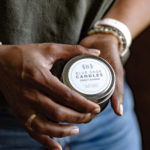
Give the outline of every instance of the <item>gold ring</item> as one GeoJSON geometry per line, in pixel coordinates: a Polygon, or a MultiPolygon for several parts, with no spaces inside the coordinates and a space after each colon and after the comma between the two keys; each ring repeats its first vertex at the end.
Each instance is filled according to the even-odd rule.
{"type": "Polygon", "coordinates": [[[33,121],[36,117],[37,115],[36,114],[32,114],[27,120],[25,124],[25,126],[26,126],[28,130],[33,131],[32,127],[31,126],[33,121]]]}

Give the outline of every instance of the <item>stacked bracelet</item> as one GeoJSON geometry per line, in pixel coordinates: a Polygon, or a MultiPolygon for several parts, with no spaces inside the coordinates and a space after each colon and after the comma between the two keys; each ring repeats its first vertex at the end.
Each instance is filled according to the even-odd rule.
{"type": "Polygon", "coordinates": [[[89,29],[88,35],[91,35],[97,33],[106,33],[111,34],[115,36],[116,36],[119,41],[119,47],[120,57],[123,57],[128,51],[129,47],[131,43],[131,35],[129,30],[127,26],[119,21],[118,21],[114,19],[106,18],[104,19],[96,22],[96,23],[92,29],[90,31],[89,29]]]}

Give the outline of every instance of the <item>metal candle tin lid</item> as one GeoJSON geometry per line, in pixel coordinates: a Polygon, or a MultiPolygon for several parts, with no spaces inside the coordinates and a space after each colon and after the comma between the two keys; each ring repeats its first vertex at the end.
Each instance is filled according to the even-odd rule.
{"type": "Polygon", "coordinates": [[[105,60],[99,57],[91,55],[81,55],[77,56],[68,61],[63,70],[62,75],[62,79],[63,83],[72,89],[76,91],[85,97],[90,100],[99,100],[98,102],[99,104],[104,102],[109,99],[114,91],[115,87],[115,75],[113,70],[110,64],[105,60]]]}

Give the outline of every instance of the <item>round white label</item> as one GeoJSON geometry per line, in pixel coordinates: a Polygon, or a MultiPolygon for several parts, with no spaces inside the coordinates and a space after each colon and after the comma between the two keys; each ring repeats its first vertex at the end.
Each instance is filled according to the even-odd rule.
{"type": "Polygon", "coordinates": [[[72,65],[69,70],[68,75],[69,80],[73,88],[81,93],[90,95],[97,94],[108,89],[111,83],[112,79],[111,73],[107,65],[103,62],[96,59],[88,58],[83,59],[79,60],[72,64],[72,65]]]}

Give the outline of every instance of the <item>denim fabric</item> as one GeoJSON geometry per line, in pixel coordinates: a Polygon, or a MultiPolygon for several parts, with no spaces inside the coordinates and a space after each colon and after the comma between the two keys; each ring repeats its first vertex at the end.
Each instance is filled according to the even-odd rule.
{"type": "MultiPolygon", "coordinates": [[[[119,117],[115,115],[112,109],[110,103],[104,111],[97,116],[94,120],[89,123],[85,124],[79,124],[80,133],[77,135],[72,136],[64,138],[54,138],[64,147],[62,148],[68,147],[72,150],[141,150],[141,143],[140,134],[137,122],[136,117],[133,110],[134,105],[133,104],[133,100],[131,92],[126,83],[125,86],[125,90],[124,111],[124,115],[123,117],[119,117]]],[[[24,130],[16,119],[11,115],[4,113],[0,112],[0,150],[45,150],[45,149],[28,135],[24,130]]]]}

